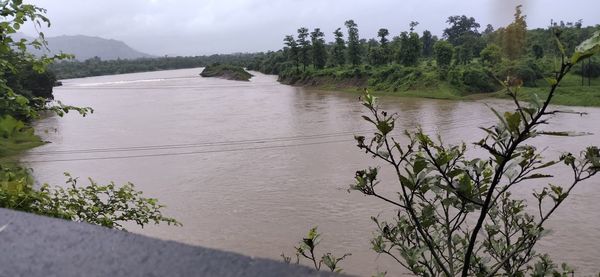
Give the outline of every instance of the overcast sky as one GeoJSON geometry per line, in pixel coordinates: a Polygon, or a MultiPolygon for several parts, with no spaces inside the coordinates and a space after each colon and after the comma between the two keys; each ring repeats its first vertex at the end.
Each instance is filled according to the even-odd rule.
{"type": "MultiPolygon", "coordinates": [[[[298,27],[320,28],[325,32],[327,41],[332,40],[332,32],[338,27],[342,27],[345,20],[353,18],[358,25],[361,38],[375,37],[378,29],[382,27],[388,28],[393,36],[408,29],[409,21],[420,21],[417,31],[428,29],[439,36],[446,25],[447,16],[464,14],[475,18],[484,27],[489,23],[496,28],[510,23],[516,4],[523,4],[529,27],[546,27],[551,19],[570,21],[583,20],[584,25],[600,25],[600,0],[401,0],[188,0],[31,0],[26,1],[47,9],[53,26],[48,30],[44,30],[47,36],[80,34],[122,40],[137,50],[155,55],[196,55],[222,53],[268,51],[281,48],[284,35],[295,33],[298,27]]],[[[25,33],[32,33],[31,29],[25,29],[25,33]]]]}

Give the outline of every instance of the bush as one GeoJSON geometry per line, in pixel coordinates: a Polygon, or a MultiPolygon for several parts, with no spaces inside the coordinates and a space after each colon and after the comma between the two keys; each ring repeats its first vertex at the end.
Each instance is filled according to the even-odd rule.
{"type": "Polygon", "coordinates": [[[90,179],[90,184],[86,186],[79,186],[76,179],[66,173],[68,187],[64,188],[56,186],[43,185],[39,190],[34,188],[33,181],[28,169],[17,166],[5,166],[0,166],[0,207],[23,211],[37,214],[81,222],[85,222],[110,228],[123,229],[122,223],[129,221],[134,222],[142,227],[149,223],[162,223],[181,225],[176,220],[162,215],[161,210],[164,206],[159,204],[156,199],[143,197],[142,192],[134,190],[134,185],[129,183],[119,187],[112,183],[105,185],[100,185],[90,179]]]}
{"type": "Polygon", "coordinates": [[[498,90],[499,86],[498,82],[487,72],[481,67],[474,64],[467,66],[455,66],[448,71],[448,80],[451,84],[459,87],[469,92],[473,93],[492,92],[498,90]]]}
{"type": "Polygon", "coordinates": [[[469,92],[492,92],[497,90],[498,88],[497,82],[486,72],[482,68],[474,66],[471,66],[466,68],[463,72],[462,80],[464,84],[469,92]]]}
{"type": "Polygon", "coordinates": [[[481,60],[485,65],[493,67],[500,63],[502,59],[502,56],[500,47],[494,44],[489,44],[488,46],[483,49],[480,53],[480,58],[481,60]]]}
{"type": "Polygon", "coordinates": [[[528,86],[531,87],[536,86],[536,80],[537,80],[543,77],[541,73],[542,71],[538,65],[532,60],[527,60],[516,63],[506,63],[502,65],[496,75],[499,79],[503,80],[509,77],[518,79],[522,81],[524,86],[528,86]]]}

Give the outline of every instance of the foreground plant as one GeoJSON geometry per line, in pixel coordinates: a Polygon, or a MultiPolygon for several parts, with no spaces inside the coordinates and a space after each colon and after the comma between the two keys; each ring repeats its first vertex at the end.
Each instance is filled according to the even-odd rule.
{"type": "Polygon", "coordinates": [[[90,179],[90,184],[86,186],[77,186],[77,179],[68,175],[67,188],[45,185],[40,188],[36,187],[28,169],[15,163],[10,156],[30,148],[45,144],[36,134],[30,123],[46,110],[60,116],[74,110],[84,116],[94,111],[90,108],[83,108],[70,106],[52,100],[52,89],[55,77],[42,76],[48,64],[58,60],[69,58],[70,55],[61,54],[50,57],[44,56],[38,58],[27,52],[28,47],[39,49],[47,49],[47,43],[42,32],[38,32],[39,37],[31,41],[25,39],[15,40],[10,36],[17,33],[23,24],[30,22],[37,27],[50,26],[50,21],[44,16],[46,10],[29,4],[24,4],[22,0],[0,0],[0,207],[13,209],[66,219],[91,223],[111,228],[122,229],[125,222],[133,222],[141,226],[151,223],[163,223],[181,225],[176,220],[162,215],[161,210],[164,206],[158,204],[156,199],[146,198],[129,183],[117,188],[113,183],[107,185],[100,185],[90,179]],[[36,84],[32,87],[38,89],[37,94],[32,91],[31,83],[36,84]]]}
{"type": "Polygon", "coordinates": [[[148,224],[165,223],[169,225],[182,225],[174,219],[163,216],[161,210],[164,206],[159,204],[156,199],[144,197],[142,192],[135,190],[134,184],[128,183],[122,186],[117,186],[113,183],[106,185],[100,185],[91,179],[89,179],[90,184],[85,186],[78,185],[78,180],[65,172],[67,187],[44,185],[39,189],[34,188],[32,178],[27,169],[19,167],[9,168],[0,166],[0,207],[18,210],[80,222],[85,222],[115,229],[123,229],[123,223],[132,222],[142,227],[148,224]]]}
{"type": "MultiPolygon", "coordinates": [[[[346,257],[351,255],[350,253],[346,253],[340,257],[335,256],[329,252],[324,254],[319,259],[315,252],[316,248],[320,243],[320,235],[317,230],[317,227],[312,227],[306,237],[295,247],[296,251],[296,259],[295,263],[298,264],[300,263],[300,258],[306,259],[313,265],[316,270],[321,270],[323,264],[332,272],[340,273],[343,270],[338,265],[339,262],[343,261],[346,257]]],[[[282,253],[281,256],[286,263],[291,263],[292,258],[282,253]]]]}
{"type": "Polygon", "coordinates": [[[600,149],[591,146],[577,154],[565,153],[555,160],[544,160],[537,148],[527,143],[532,138],[546,134],[539,130],[540,125],[549,123],[549,117],[564,111],[550,110],[549,106],[563,78],[579,61],[600,52],[600,32],[581,44],[571,58],[567,60],[564,49],[557,36],[557,42],[562,54],[560,69],[549,79],[549,94],[542,100],[535,94],[530,104],[525,105],[518,100],[519,88],[513,80],[505,82],[506,91],[517,107],[514,111],[502,113],[492,109],[499,122],[493,126],[481,129],[488,135],[474,144],[488,151],[488,155],[480,158],[468,158],[466,144],[446,145],[440,138],[434,139],[419,130],[413,133],[406,132],[408,143],[404,144],[392,137],[397,117],[378,108],[376,98],[367,92],[363,103],[371,115],[362,117],[378,129],[372,138],[355,136],[359,148],[388,165],[394,171],[400,190],[396,196],[381,195],[378,190],[378,167],[357,171],[352,189],[378,198],[397,208],[397,216],[391,221],[373,218],[377,226],[376,236],[372,241],[373,249],[378,253],[388,255],[414,274],[425,276],[521,276],[528,274],[543,276],[549,273],[563,275],[547,256],[536,253],[533,246],[546,234],[545,224],[578,184],[597,174],[600,169],[600,149]],[[569,168],[572,173],[571,181],[565,185],[551,184],[533,193],[536,202],[535,209],[527,208],[527,202],[511,194],[511,188],[532,179],[553,178],[547,170],[561,164],[569,168]],[[528,210],[537,210],[533,215],[528,210]]]}

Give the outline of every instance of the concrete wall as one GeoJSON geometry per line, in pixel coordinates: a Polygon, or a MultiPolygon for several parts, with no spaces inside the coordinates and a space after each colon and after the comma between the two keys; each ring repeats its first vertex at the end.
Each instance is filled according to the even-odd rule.
{"type": "Polygon", "coordinates": [[[0,233],[0,276],[337,276],[326,272],[316,272],[307,267],[295,266],[272,260],[253,258],[237,254],[151,238],[83,223],[78,223],[14,211],[4,209],[0,209],[0,226],[5,226],[0,233]]]}

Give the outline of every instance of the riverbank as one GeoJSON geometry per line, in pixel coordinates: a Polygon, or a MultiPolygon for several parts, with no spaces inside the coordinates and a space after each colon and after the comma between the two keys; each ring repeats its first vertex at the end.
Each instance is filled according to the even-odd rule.
{"type": "Polygon", "coordinates": [[[6,161],[11,160],[12,157],[29,149],[46,144],[34,132],[33,128],[18,120],[10,116],[5,116],[0,118],[0,161],[6,161]]]}
{"type": "MultiPolygon", "coordinates": [[[[501,87],[493,92],[469,92],[463,87],[454,85],[447,81],[436,80],[428,77],[419,76],[420,82],[415,82],[394,87],[387,83],[365,76],[330,76],[319,75],[315,76],[280,76],[278,81],[284,84],[328,91],[340,91],[352,93],[362,93],[365,88],[375,94],[402,97],[454,100],[475,100],[487,98],[509,98],[501,87]]],[[[582,87],[581,82],[581,77],[573,73],[564,78],[563,84],[557,91],[552,103],[559,105],[593,107],[600,107],[600,78],[592,78],[588,86],[587,78],[582,87]]],[[[542,97],[548,94],[548,86],[545,80],[541,79],[535,81],[535,86],[525,86],[520,89],[520,99],[527,100],[534,93],[542,97]]]]}

